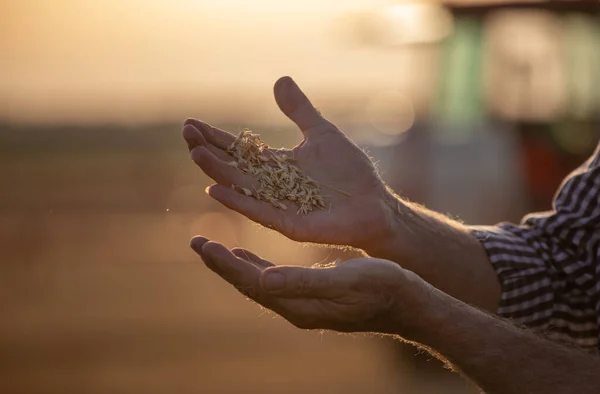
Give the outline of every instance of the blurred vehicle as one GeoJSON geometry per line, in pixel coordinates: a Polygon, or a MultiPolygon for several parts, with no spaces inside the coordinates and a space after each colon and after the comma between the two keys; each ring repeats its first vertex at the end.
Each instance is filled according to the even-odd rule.
{"type": "Polygon", "coordinates": [[[600,28],[597,2],[591,1],[464,1],[428,2],[405,2],[379,9],[372,13],[357,16],[354,24],[361,44],[388,50],[409,51],[412,57],[438,59],[434,68],[414,67],[415,79],[434,82],[420,86],[425,92],[409,92],[413,119],[406,121],[406,97],[387,104],[387,108],[375,114],[380,124],[373,124],[374,132],[362,143],[372,146],[381,134],[393,136],[386,147],[371,148],[371,153],[381,157],[389,182],[403,191],[409,197],[425,203],[432,208],[458,215],[468,221],[487,222],[501,220],[515,220],[528,211],[549,209],[554,192],[563,177],[586,159],[592,152],[599,136],[600,95],[597,89],[600,77],[600,28]],[[418,167],[417,163],[429,169],[427,180],[416,186],[409,169],[418,167]],[[448,185],[460,184],[463,190],[454,197],[448,195],[448,185]],[[465,190],[470,190],[480,198],[464,201],[465,190]],[[390,121],[381,127],[381,117],[390,121]]]}

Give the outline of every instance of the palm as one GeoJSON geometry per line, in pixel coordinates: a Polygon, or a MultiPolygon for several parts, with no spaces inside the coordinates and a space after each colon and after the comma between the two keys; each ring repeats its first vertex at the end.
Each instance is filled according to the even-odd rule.
{"type": "MultiPolygon", "coordinates": [[[[292,211],[285,212],[293,230],[292,238],[314,242],[353,245],[372,237],[378,237],[377,228],[385,218],[381,217],[383,212],[379,204],[381,197],[387,193],[385,186],[377,174],[371,161],[364,152],[337,130],[333,130],[329,133],[325,132],[313,140],[309,140],[292,150],[298,166],[309,176],[321,185],[320,191],[328,205],[325,210],[316,210],[307,215],[297,215],[292,211]]],[[[321,127],[333,127],[327,124],[321,127]]]]}
{"type": "MultiPolygon", "coordinates": [[[[397,291],[398,279],[402,277],[403,271],[395,264],[389,261],[369,258],[360,258],[347,261],[333,268],[329,273],[337,279],[328,283],[329,288],[311,297],[309,289],[294,300],[292,317],[297,318],[292,322],[304,324],[304,328],[322,328],[345,332],[376,331],[384,331],[386,318],[393,304],[392,295],[397,291]]],[[[290,313],[283,304],[274,310],[287,318],[290,313]]],[[[308,274],[319,274],[319,268],[300,268],[309,271],[308,274]]]]}
{"type": "Polygon", "coordinates": [[[389,317],[394,305],[400,284],[406,283],[407,273],[397,265],[387,260],[365,258],[353,259],[341,264],[324,268],[310,268],[290,266],[277,266],[245,249],[237,248],[230,251],[222,245],[199,236],[192,239],[192,247],[201,255],[208,267],[248,297],[281,315],[298,327],[308,329],[331,329],[344,332],[375,331],[385,332],[389,325],[389,317]],[[286,277],[285,285],[277,289],[265,287],[265,277],[275,270],[286,277]]]}
{"type": "Polygon", "coordinates": [[[276,101],[283,112],[299,126],[305,137],[301,144],[291,150],[278,150],[278,152],[292,155],[300,169],[321,185],[320,191],[328,208],[322,210],[315,210],[306,215],[298,215],[295,209],[282,210],[236,192],[227,186],[234,184],[250,188],[256,181],[248,175],[244,175],[237,169],[226,164],[233,159],[225,150],[234,138],[231,134],[195,120],[187,120],[184,134],[196,163],[218,183],[209,189],[210,195],[228,207],[267,227],[273,228],[294,240],[360,246],[380,237],[386,229],[386,208],[389,194],[367,155],[332,124],[324,119],[312,105],[292,80],[283,78],[275,86],[276,101]]]}

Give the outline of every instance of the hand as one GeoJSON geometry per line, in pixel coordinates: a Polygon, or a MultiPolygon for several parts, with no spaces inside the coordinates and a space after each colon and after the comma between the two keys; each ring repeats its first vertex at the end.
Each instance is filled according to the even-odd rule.
{"type": "Polygon", "coordinates": [[[352,246],[365,249],[374,244],[392,237],[393,231],[393,212],[399,203],[386,188],[369,157],[334,125],[322,117],[295,83],[288,77],[283,77],[275,84],[274,91],[276,101],[283,113],[296,123],[303,133],[305,139],[291,150],[283,149],[269,151],[294,156],[298,167],[321,185],[320,190],[328,207],[324,210],[315,210],[306,215],[298,215],[291,202],[285,202],[291,209],[283,210],[237,192],[229,186],[233,184],[251,189],[256,180],[226,163],[234,160],[225,150],[235,137],[231,134],[194,119],[186,120],[183,135],[188,144],[193,159],[200,168],[217,183],[208,189],[209,195],[226,206],[265,226],[277,230],[292,240],[352,246]]]}
{"type": "Polygon", "coordinates": [[[202,237],[195,237],[191,243],[192,248],[201,256],[207,266],[249,298],[274,311],[299,328],[310,329],[329,329],[344,332],[376,332],[409,335],[411,320],[402,316],[413,316],[419,310],[417,293],[425,283],[414,274],[389,261],[377,259],[363,258],[354,259],[328,268],[308,268],[292,266],[277,266],[244,249],[237,248],[230,251],[222,245],[202,237]]]}

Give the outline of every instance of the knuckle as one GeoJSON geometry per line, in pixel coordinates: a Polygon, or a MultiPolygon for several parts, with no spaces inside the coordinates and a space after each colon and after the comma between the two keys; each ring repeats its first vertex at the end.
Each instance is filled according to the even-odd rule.
{"type": "Polygon", "coordinates": [[[202,149],[200,148],[196,148],[191,150],[191,156],[192,160],[198,164],[200,164],[202,161],[202,153],[201,155],[202,149]]]}
{"type": "Polygon", "coordinates": [[[295,290],[296,293],[301,294],[306,294],[310,293],[312,287],[310,278],[306,275],[302,273],[298,277],[294,284],[295,290]]]}
{"type": "Polygon", "coordinates": [[[208,171],[214,172],[218,170],[213,160],[211,160],[211,156],[208,151],[203,148],[197,148],[192,150],[192,158],[195,163],[202,167],[203,170],[208,171]]]}
{"type": "Polygon", "coordinates": [[[239,247],[234,247],[236,248],[231,249],[231,252],[236,255],[241,254],[244,252],[244,249],[239,247]]]}
{"type": "Polygon", "coordinates": [[[333,131],[338,132],[340,131],[338,127],[334,124],[328,120],[324,118],[322,124],[324,128],[328,131],[333,131]]]}
{"type": "Polygon", "coordinates": [[[344,283],[340,281],[334,280],[332,277],[320,275],[316,281],[313,282],[315,282],[315,286],[320,289],[339,289],[344,288],[346,287],[344,283]]]}
{"type": "Polygon", "coordinates": [[[232,254],[233,254],[237,257],[245,260],[249,260],[248,255],[248,253],[242,248],[237,247],[232,249],[231,250],[232,254]]]}

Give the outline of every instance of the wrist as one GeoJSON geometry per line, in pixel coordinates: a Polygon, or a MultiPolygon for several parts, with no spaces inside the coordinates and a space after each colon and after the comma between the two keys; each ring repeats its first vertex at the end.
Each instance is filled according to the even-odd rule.
{"type": "Polygon", "coordinates": [[[415,274],[413,278],[409,280],[405,288],[399,291],[398,301],[395,305],[390,315],[390,325],[387,334],[398,336],[405,340],[427,346],[438,347],[439,341],[443,340],[445,327],[447,328],[448,322],[452,322],[453,305],[451,297],[426,282],[415,274]]]}
{"type": "Polygon", "coordinates": [[[410,224],[410,218],[414,218],[414,214],[408,205],[404,204],[400,199],[388,191],[382,200],[383,220],[381,224],[381,230],[376,238],[373,238],[358,247],[371,257],[386,259],[396,261],[402,260],[401,253],[406,250],[401,245],[406,239],[406,233],[410,230],[406,227],[410,224]]]}
{"type": "Polygon", "coordinates": [[[433,301],[434,292],[439,291],[432,286],[416,274],[411,271],[402,269],[404,272],[402,282],[397,285],[393,290],[393,302],[389,303],[391,305],[384,333],[399,336],[405,340],[421,342],[422,339],[428,335],[428,331],[434,328],[434,321],[438,320],[439,305],[433,301]]]}

